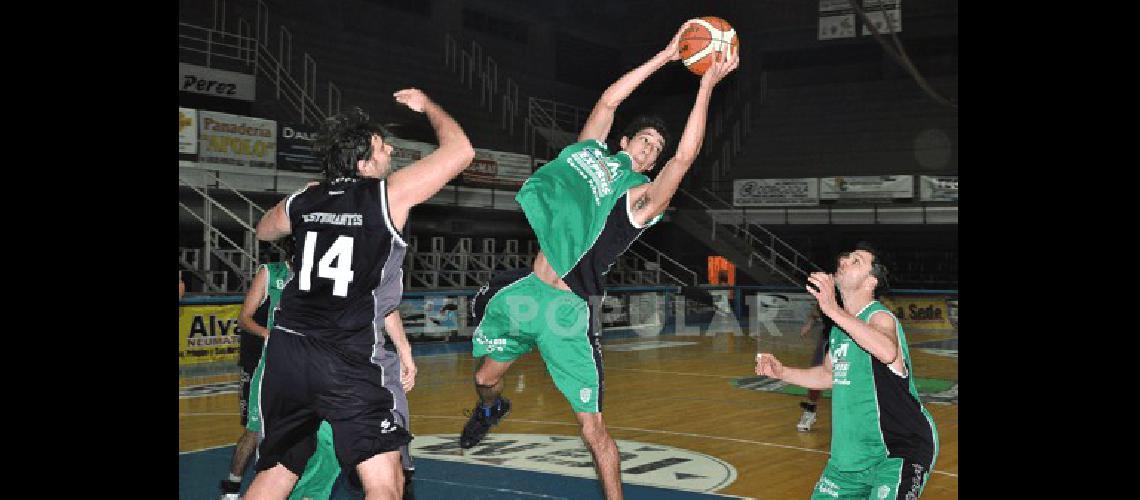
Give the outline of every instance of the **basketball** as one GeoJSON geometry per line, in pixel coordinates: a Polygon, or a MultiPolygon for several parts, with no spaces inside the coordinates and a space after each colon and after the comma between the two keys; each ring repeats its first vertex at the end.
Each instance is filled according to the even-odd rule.
{"type": "Polygon", "coordinates": [[[681,60],[690,71],[697,75],[703,75],[715,60],[717,51],[723,53],[725,58],[732,57],[737,51],[739,47],[739,41],[733,28],[726,20],[713,16],[705,16],[700,18],[689,19],[687,27],[682,33],[679,43],[679,49],[681,60]]]}

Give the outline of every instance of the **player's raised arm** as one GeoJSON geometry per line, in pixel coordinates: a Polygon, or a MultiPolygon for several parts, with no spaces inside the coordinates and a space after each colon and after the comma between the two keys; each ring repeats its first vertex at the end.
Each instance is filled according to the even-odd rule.
{"type": "Polygon", "coordinates": [[[605,90],[588,117],[577,140],[595,139],[603,143],[612,126],[617,107],[642,83],[653,73],[669,62],[679,59],[679,38],[686,25],[682,25],[666,47],[640,66],[627,73],[605,90]]]}
{"type": "Polygon", "coordinates": [[[393,95],[397,101],[415,111],[425,113],[434,129],[439,141],[439,148],[421,159],[391,174],[388,179],[389,208],[396,226],[402,229],[410,208],[429,199],[470,164],[474,156],[474,149],[459,124],[437,104],[420,90],[412,88],[398,91],[393,95]]]}
{"type": "Polygon", "coordinates": [[[691,166],[701,148],[707,121],[707,112],[713,88],[728,74],[739,66],[739,53],[734,53],[725,58],[718,52],[718,59],[702,76],[695,103],[690,114],[673,158],[669,160],[652,183],[638,192],[634,193],[632,206],[634,215],[640,225],[654,218],[667,208],[683,177],[691,166]]]}

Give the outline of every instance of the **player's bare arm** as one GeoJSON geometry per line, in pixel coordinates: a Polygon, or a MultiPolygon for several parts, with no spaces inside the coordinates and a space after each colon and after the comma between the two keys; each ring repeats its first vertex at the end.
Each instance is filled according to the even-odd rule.
{"type": "Polygon", "coordinates": [[[400,358],[401,373],[400,376],[402,385],[405,392],[411,391],[415,384],[415,377],[417,372],[417,368],[414,361],[410,344],[407,337],[398,308],[387,315],[384,322],[385,328],[395,347],[400,358]]]}
{"type": "Polygon", "coordinates": [[[905,374],[905,366],[901,352],[894,318],[888,314],[875,314],[866,322],[860,320],[853,314],[839,306],[836,300],[834,278],[828,273],[812,273],[807,280],[818,287],[818,291],[809,286],[806,290],[818,299],[822,311],[835,322],[837,326],[845,331],[858,345],[884,364],[891,365],[897,372],[905,374]]]}
{"type": "Polygon", "coordinates": [[[829,356],[825,356],[825,360],[822,365],[804,369],[787,367],[782,364],[772,353],[760,353],[757,355],[755,373],[759,375],[774,378],[796,385],[810,389],[822,390],[832,388],[832,368],[829,356]]]}
{"type": "Polygon", "coordinates": [[[707,119],[707,112],[713,88],[739,65],[739,53],[734,53],[726,57],[721,53],[717,53],[718,58],[702,76],[694,105],[689,115],[675,154],[651,183],[630,189],[631,207],[634,219],[638,225],[643,225],[661,213],[667,208],[681,181],[696,158],[702,145],[707,119]]]}
{"type": "Polygon", "coordinates": [[[612,126],[616,109],[633,91],[651,75],[669,62],[679,59],[679,40],[682,32],[688,24],[686,22],[676,33],[667,46],[643,64],[627,73],[605,90],[588,117],[578,137],[578,141],[593,139],[604,142],[609,133],[612,126]]]}
{"type": "Polygon", "coordinates": [[[250,333],[266,338],[269,333],[266,327],[257,323],[253,320],[253,316],[258,307],[267,299],[268,275],[268,270],[264,267],[259,267],[251,285],[244,298],[243,303],[239,312],[238,321],[239,325],[245,330],[250,333]]]}
{"type": "Polygon", "coordinates": [[[425,113],[439,139],[439,147],[429,155],[391,174],[388,178],[389,209],[394,223],[399,231],[405,225],[410,208],[427,200],[469,165],[474,157],[474,149],[460,125],[436,103],[420,90],[409,88],[393,93],[396,101],[417,112],[425,113]]]}
{"type": "Polygon", "coordinates": [[[263,215],[256,227],[256,237],[261,241],[275,241],[287,235],[291,234],[291,224],[284,209],[288,198],[279,202],[263,215]]]}

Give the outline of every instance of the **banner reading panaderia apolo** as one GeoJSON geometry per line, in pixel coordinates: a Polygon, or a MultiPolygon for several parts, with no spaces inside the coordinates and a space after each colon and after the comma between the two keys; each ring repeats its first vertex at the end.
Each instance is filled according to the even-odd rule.
{"type": "Polygon", "coordinates": [[[257,118],[200,110],[199,114],[199,162],[251,167],[276,168],[276,157],[277,125],[275,121],[257,118]]]}

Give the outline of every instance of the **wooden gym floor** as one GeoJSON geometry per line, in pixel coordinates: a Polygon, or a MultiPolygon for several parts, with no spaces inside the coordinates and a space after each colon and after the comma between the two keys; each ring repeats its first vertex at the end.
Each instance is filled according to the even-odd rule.
{"type": "MultiPolygon", "coordinates": [[[[751,337],[723,334],[698,337],[664,336],[606,339],[604,355],[606,387],[604,415],[613,438],[669,446],[709,455],[732,465],[736,472],[735,480],[715,493],[759,499],[808,498],[828,458],[831,429],[830,399],[821,399],[818,421],[811,432],[801,433],[794,428],[801,414],[798,395],[740,389],[732,384],[733,379],[752,376],[758,342],[751,337]],[[619,346],[660,341],[686,344],[625,351],[619,346]]],[[[454,344],[450,353],[422,354],[427,346],[416,344],[418,374],[416,387],[409,395],[414,435],[457,434],[466,420],[463,414],[475,401],[471,378],[473,366],[469,344],[454,344]]],[[[513,411],[491,434],[577,435],[576,422],[561,394],[557,391],[536,351],[521,358],[506,375],[504,395],[513,401],[513,411]]],[[[233,444],[240,433],[237,392],[179,398],[179,449],[181,453],[233,444]]],[[[939,431],[940,452],[922,499],[958,498],[958,405],[926,403],[939,431]]],[[[957,360],[912,347],[919,342],[955,338],[954,334],[908,333],[916,376],[957,382],[957,360]]],[[[807,366],[812,350],[809,341],[793,336],[777,339],[761,339],[765,352],[773,352],[789,366],[807,366]]],[[[180,387],[237,381],[236,374],[180,380],[180,387]]],[[[217,478],[202,478],[216,485],[217,478]]]]}

